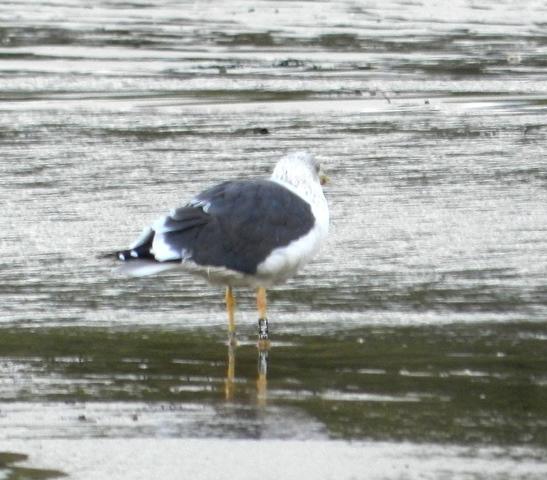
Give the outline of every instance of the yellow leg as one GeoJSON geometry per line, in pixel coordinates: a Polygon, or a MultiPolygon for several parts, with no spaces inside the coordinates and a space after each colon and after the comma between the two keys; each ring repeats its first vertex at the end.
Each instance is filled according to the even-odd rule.
{"type": "Polygon", "coordinates": [[[225,297],[226,307],[228,318],[228,330],[230,342],[235,341],[235,331],[236,327],[235,322],[235,299],[233,293],[232,287],[228,286],[226,289],[225,297]]]}
{"type": "Polygon", "coordinates": [[[259,319],[265,319],[267,318],[266,314],[267,306],[266,292],[265,288],[261,287],[260,286],[257,290],[257,307],[259,315],[259,319]]]}

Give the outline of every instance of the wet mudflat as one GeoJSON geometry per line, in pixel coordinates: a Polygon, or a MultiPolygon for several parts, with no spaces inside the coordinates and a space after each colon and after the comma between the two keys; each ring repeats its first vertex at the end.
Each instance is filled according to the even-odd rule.
{"type": "Polygon", "coordinates": [[[360,2],[93,3],[66,1],[42,3],[18,1],[0,6],[0,202],[0,451],[29,455],[28,462],[0,465],[0,476],[14,475],[14,466],[64,471],[75,478],[179,478],[181,472],[199,478],[257,478],[279,478],[276,465],[283,464],[286,479],[314,474],[316,478],[544,478],[547,471],[547,215],[546,104],[547,9],[541,3],[393,2],[377,5],[360,2]],[[269,292],[272,348],[266,359],[255,350],[256,316],[252,292],[238,291],[238,347],[227,347],[222,292],[190,276],[173,273],[146,279],[122,279],[111,274],[113,263],[99,256],[127,245],[144,225],[207,186],[227,178],[265,176],[281,154],[300,148],[314,152],[332,180],[326,188],[333,223],[328,243],[315,261],[290,282],[269,292]],[[219,462],[230,451],[234,462],[219,462]]]}

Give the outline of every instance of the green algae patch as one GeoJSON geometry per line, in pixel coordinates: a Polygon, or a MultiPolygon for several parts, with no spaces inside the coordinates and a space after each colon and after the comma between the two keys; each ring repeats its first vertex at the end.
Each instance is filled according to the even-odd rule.
{"type": "Polygon", "coordinates": [[[67,476],[66,474],[60,471],[47,469],[40,469],[21,467],[13,464],[28,460],[28,456],[23,454],[11,452],[0,452],[0,473],[4,473],[6,480],[40,480],[58,478],[67,476]]]}

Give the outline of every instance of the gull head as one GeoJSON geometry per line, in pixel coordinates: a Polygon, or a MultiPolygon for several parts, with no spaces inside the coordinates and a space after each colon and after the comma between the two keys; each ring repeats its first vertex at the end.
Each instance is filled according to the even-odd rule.
{"type": "Polygon", "coordinates": [[[307,186],[315,184],[322,185],[326,182],[326,177],[321,174],[321,170],[319,162],[314,158],[312,154],[306,151],[299,151],[290,153],[278,161],[274,168],[271,178],[273,180],[288,184],[297,189],[303,186],[307,186]]]}

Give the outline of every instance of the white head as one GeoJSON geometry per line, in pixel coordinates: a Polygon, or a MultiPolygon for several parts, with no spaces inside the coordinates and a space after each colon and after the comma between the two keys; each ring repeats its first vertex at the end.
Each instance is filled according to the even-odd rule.
{"type": "Polygon", "coordinates": [[[329,216],[327,203],[321,185],[326,182],[326,177],[320,174],[320,165],[309,152],[303,151],[291,153],[279,160],[274,169],[270,179],[275,182],[280,183],[294,192],[310,204],[317,222],[324,236],[328,230],[329,216]]]}
{"type": "Polygon", "coordinates": [[[310,153],[306,151],[291,152],[277,162],[270,179],[288,184],[298,190],[302,187],[306,187],[311,184],[321,184],[320,169],[320,165],[310,153]]]}

